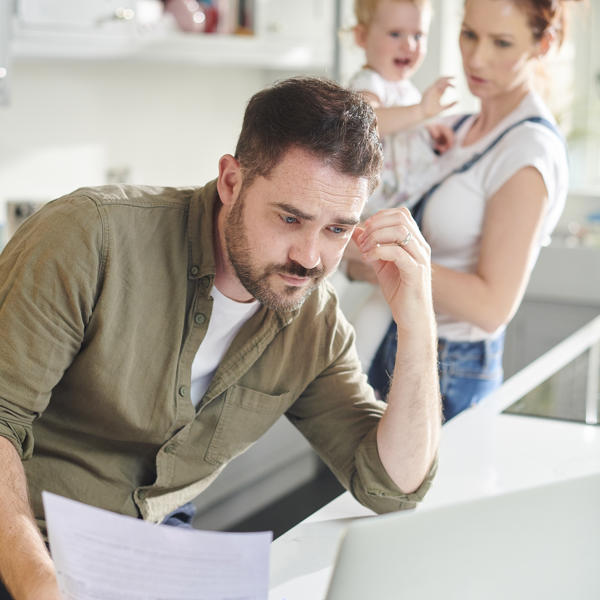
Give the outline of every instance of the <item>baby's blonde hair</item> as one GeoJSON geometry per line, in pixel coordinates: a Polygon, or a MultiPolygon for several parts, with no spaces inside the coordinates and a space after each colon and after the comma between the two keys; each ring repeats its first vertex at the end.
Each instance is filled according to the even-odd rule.
{"type": "MultiPolygon", "coordinates": [[[[381,0],[354,0],[354,13],[358,24],[363,25],[368,27],[371,23],[374,17],[377,6],[381,0]]],[[[415,5],[417,8],[422,9],[430,6],[430,0],[394,0],[398,2],[406,2],[415,5]]]]}

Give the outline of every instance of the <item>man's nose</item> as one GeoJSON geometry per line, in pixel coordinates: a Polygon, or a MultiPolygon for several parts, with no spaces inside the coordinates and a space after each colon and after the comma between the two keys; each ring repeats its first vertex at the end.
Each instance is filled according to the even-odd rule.
{"type": "Polygon", "coordinates": [[[309,237],[307,236],[300,239],[295,242],[290,250],[289,256],[290,260],[294,261],[307,269],[312,269],[321,266],[321,253],[317,237],[309,237]]]}

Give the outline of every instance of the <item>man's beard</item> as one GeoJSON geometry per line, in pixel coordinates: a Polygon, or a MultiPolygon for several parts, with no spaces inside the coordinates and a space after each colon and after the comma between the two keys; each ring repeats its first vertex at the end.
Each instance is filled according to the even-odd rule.
{"type": "Polygon", "coordinates": [[[263,305],[270,309],[277,311],[289,311],[299,308],[307,298],[316,288],[325,275],[325,270],[322,266],[311,269],[307,269],[295,261],[291,261],[284,265],[271,263],[260,269],[254,267],[244,224],[243,217],[245,198],[242,190],[238,199],[231,211],[225,227],[225,241],[228,257],[235,271],[238,278],[246,290],[263,305]],[[285,286],[281,292],[274,291],[268,282],[269,276],[277,273],[302,277],[313,277],[313,284],[306,288],[300,297],[295,296],[299,293],[299,288],[294,286],[285,286]]]}

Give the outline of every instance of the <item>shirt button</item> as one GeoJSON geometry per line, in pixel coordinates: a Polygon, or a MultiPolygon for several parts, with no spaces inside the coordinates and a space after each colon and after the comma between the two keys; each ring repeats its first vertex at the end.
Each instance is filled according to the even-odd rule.
{"type": "Polygon", "coordinates": [[[185,385],[181,385],[178,389],[178,392],[179,396],[184,397],[186,397],[185,396],[187,392],[187,388],[185,385]]]}
{"type": "Polygon", "coordinates": [[[207,288],[209,287],[210,283],[210,278],[207,276],[203,277],[202,277],[200,281],[202,287],[206,289],[207,288]]]}
{"type": "Polygon", "coordinates": [[[200,272],[200,270],[198,266],[195,265],[190,268],[190,275],[195,276],[200,272]]]}
{"type": "Polygon", "coordinates": [[[174,454],[176,451],[176,444],[174,443],[170,443],[172,444],[168,444],[164,449],[165,453],[172,454],[174,454]]]}
{"type": "Polygon", "coordinates": [[[140,490],[138,493],[138,498],[141,500],[145,499],[147,496],[147,491],[145,490],[140,490]]]}
{"type": "Polygon", "coordinates": [[[205,323],[206,319],[206,318],[205,314],[201,313],[196,313],[194,317],[194,320],[197,325],[201,325],[205,323]]]}

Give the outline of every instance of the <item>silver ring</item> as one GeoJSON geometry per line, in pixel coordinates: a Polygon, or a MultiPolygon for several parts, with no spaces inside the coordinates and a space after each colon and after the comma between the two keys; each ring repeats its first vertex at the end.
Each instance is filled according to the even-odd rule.
{"type": "Polygon", "coordinates": [[[412,237],[412,234],[409,230],[406,236],[403,240],[397,241],[396,244],[401,247],[407,246],[406,245],[411,241],[412,237]]]}

